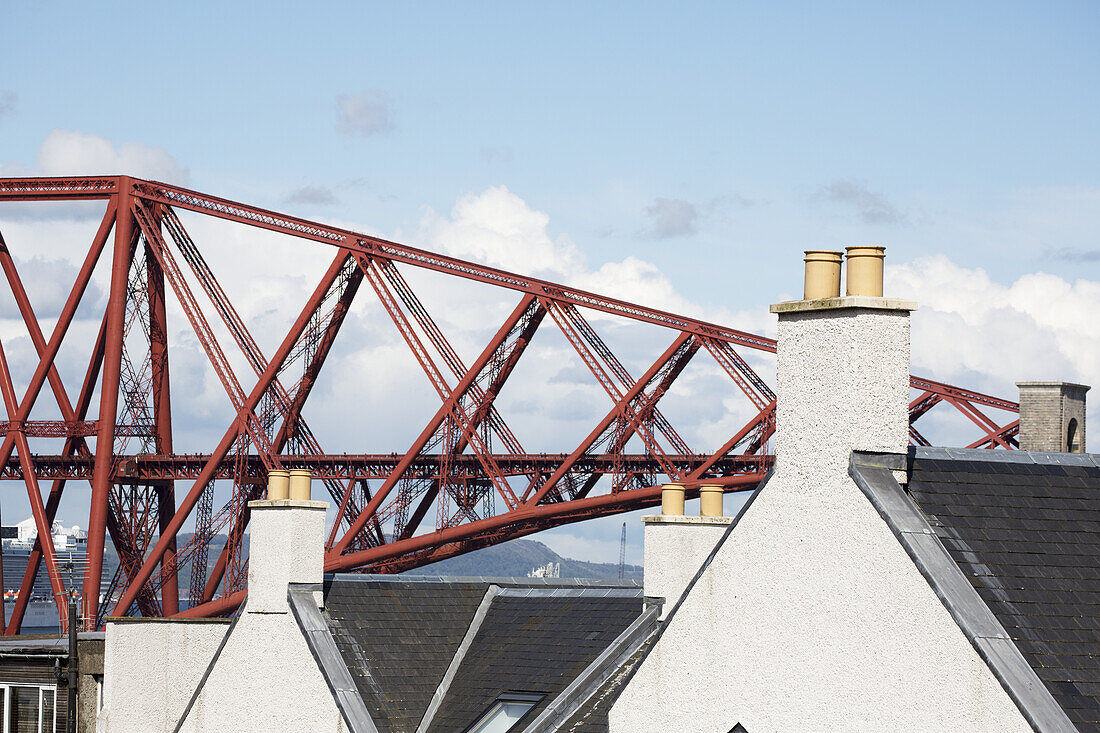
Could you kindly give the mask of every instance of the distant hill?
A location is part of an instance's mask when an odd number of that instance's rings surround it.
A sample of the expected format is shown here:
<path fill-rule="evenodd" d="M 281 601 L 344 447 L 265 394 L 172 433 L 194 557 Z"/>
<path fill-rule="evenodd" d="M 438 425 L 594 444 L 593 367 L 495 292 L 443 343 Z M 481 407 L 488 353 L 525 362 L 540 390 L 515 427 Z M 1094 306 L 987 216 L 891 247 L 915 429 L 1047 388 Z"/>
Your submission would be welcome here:
<path fill-rule="evenodd" d="M 437 575 L 460 576 L 525 577 L 531 571 L 550 562 L 559 564 L 560 578 L 618 579 L 618 565 L 614 563 L 593 563 L 564 558 L 539 541 L 530 539 L 516 539 L 408 571 L 404 574 L 424 576 Z M 208 569 L 213 568 L 218 556 L 226 541 L 226 536 L 219 534 L 211 538 L 208 554 Z M 628 564 L 624 569 L 624 579 L 642 580 L 642 567 Z M 180 586 L 185 594 L 190 585 L 190 564 L 180 569 Z M 190 538 L 190 533 L 179 533 L 178 546 L 183 547 Z M 107 543 L 108 553 L 113 561 L 112 569 L 116 561 L 111 544 Z M 244 553 L 247 558 L 247 533 Z"/>
<path fill-rule="evenodd" d="M 504 543 L 488 547 L 422 567 L 406 571 L 406 575 L 492 576 L 507 577 L 524 577 L 532 570 L 551 562 L 560 564 L 560 578 L 618 579 L 618 565 L 614 563 L 593 563 L 564 558 L 539 541 L 528 539 L 517 539 Z M 638 580 L 642 579 L 642 567 L 633 565 L 626 565 L 623 578 Z"/>

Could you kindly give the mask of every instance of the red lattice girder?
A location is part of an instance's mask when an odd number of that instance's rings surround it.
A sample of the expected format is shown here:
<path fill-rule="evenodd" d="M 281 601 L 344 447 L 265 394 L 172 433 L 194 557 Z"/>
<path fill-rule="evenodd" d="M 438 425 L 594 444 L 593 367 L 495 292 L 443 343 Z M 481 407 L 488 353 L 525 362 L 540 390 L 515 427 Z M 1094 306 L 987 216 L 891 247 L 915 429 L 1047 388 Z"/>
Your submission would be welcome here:
<path fill-rule="evenodd" d="M 655 505 L 663 480 L 683 481 L 692 497 L 704 482 L 735 491 L 754 489 L 772 463 L 767 447 L 775 430 L 775 394 L 738 350 L 775 353 L 773 339 L 160 183 L 114 177 L 0 179 L 0 201 L 106 200 L 106 211 L 48 340 L 19 278 L 17 261 L 0 238 L 0 265 L 39 359 L 22 398 L 16 393 L 0 343 L 0 382 L 7 414 L 0 454 L 0 479 L 24 481 L 40 533 L 7 634 L 18 632 L 42 558 L 56 590 L 63 590 L 48 530 L 68 480 L 90 481 L 88 565 L 83 581 L 84 623 L 93 627 L 108 609 L 113 613 L 174 614 L 184 607 L 177 585 L 180 568 L 197 572 L 189 617 L 231 612 L 244 597 L 245 562 L 239 549 L 248 520 L 247 499 L 260 494 L 270 468 L 308 468 L 327 487 L 336 513 L 326 556 L 326 569 L 396 572 L 554 526 Z M 431 415 L 409 416 L 423 425 L 404 454 L 328 454 L 302 417 L 314 387 L 357 297 L 375 298 L 441 401 Z M 179 209 L 288 235 L 308 246 L 335 247 L 334 257 L 270 359 L 263 353 L 203 254 L 204 243 L 193 241 L 177 214 Z M 496 404 L 498 396 L 545 327 L 560 331 L 608 402 L 604 415 L 560 453 L 529 453 Z M 519 301 L 470 364 L 464 362 L 399 268 L 413 267 L 519 293 Z M 222 439 L 203 454 L 175 454 L 173 443 L 169 335 L 183 328 L 193 334 L 222 384 L 233 419 L 215 427 Z M 696 453 L 683 436 L 690 434 L 667 415 L 666 395 L 698 362 L 730 379 L 752 418 L 714 451 Z M 970 447 L 1015 448 L 1018 421 L 998 422 L 989 412 L 1018 413 L 1017 403 L 914 376 L 910 436 L 915 445 L 930 442 L 915 424 L 940 403 L 952 406 L 979 430 Z M 113 231 L 108 304 L 74 405 L 53 362 Z M 597 332 L 586 311 L 666 330 L 668 347 L 637 378 Z M 100 584 L 104 544 L 109 535 L 123 565 L 105 590 Z M 61 418 L 34 419 L 33 408 L 48 382 Z M 218 530 L 230 538 L 209 570 L 206 545 Z M 229 501 L 217 511 L 211 504 L 214 481 L 232 482 Z M 176 547 L 176 535 L 198 513 L 198 530 L 186 546 Z M 27 438 L 59 441 L 54 452 L 29 453 Z M 203 309 L 212 309 L 231 338 L 221 344 Z M 236 373 L 231 364 L 240 355 L 249 373 Z M 174 481 L 189 487 L 176 504 Z M 177 305 L 185 322 L 168 322 Z M 39 483 L 53 482 L 44 503 Z M 290 365 L 301 369 L 301 378 L 288 379 Z M 99 415 L 87 414 L 98 400 Z"/>

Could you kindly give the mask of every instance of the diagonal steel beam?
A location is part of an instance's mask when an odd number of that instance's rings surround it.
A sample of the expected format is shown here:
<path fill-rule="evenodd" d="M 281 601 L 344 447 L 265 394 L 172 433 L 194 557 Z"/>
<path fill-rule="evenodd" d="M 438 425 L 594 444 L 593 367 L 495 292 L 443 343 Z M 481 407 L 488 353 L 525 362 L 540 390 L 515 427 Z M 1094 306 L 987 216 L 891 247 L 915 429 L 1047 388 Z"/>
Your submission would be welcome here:
<path fill-rule="evenodd" d="M 4 634 L 15 634 L 19 632 L 43 556 L 41 541 L 37 537 L 30 553 L 18 596 L 10 619 Z M 104 313 L 86 373 L 75 406 L 76 419 L 84 419 L 89 409 L 92 396 L 102 363 L 106 329 L 106 313 Z M 66 483 L 66 478 L 59 478 L 54 481 L 45 506 L 47 523 L 52 526 Z M 63 449 L 62 456 L 70 456 L 82 451 L 86 456 L 89 451 L 83 440 L 72 437 L 66 440 Z"/>
<path fill-rule="evenodd" d="M 537 489 L 534 494 L 524 498 L 524 506 L 538 505 L 573 468 L 581 457 L 585 455 L 613 421 L 625 417 L 627 413 L 627 403 L 636 399 L 692 336 L 689 332 L 681 332 L 667 349 L 635 383 L 611 409 L 596 427 L 555 471 Z"/>
<path fill-rule="evenodd" d="M 23 466 L 24 479 L 32 512 L 47 568 L 47 572 L 60 618 L 65 606 L 64 596 L 65 592 L 61 580 L 53 543 L 51 525 L 46 519 L 43 503 L 26 436 L 20 426 L 9 429 L 9 434 L 14 437 L 20 462 Z M 16 397 L 7 361 L 2 344 L 0 342 L 0 389 L 9 419 L 14 418 L 16 411 Z"/>
<path fill-rule="evenodd" d="M 260 399 L 270 386 L 328 290 L 341 270 L 346 252 L 339 251 L 265 370 L 250 393 L 213 453 L 209 458 L 186 496 L 181 500 L 176 512 L 153 549 L 117 604 L 115 609 L 127 609 L 135 599 L 141 587 L 148 579 L 168 548 L 169 538 L 175 536 L 197 502 L 204 488 L 212 480 L 217 469 L 247 421 L 254 418 L 254 411 Z"/>
<path fill-rule="evenodd" d="M 382 484 L 346 533 L 332 548 L 329 554 L 340 554 L 346 550 L 351 540 L 377 511 L 394 487 L 445 420 L 453 413 L 455 404 L 467 393 L 499 347 L 504 343 L 513 328 L 534 301 L 534 296 L 526 295 L 520 301 L 453 390 L 446 395 L 443 403 L 404 455 L 398 464 Z"/>
<path fill-rule="evenodd" d="M 450 449 L 451 455 L 461 455 L 468 445 L 469 432 L 478 429 L 494 408 L 496 398 L 504 384 L 515 368 L 545 316 L 546 311 L 537 300 L 531 299 L 524 315 L 526 322 L 521 319 L 514 328 L 521 327 L 517 337 L 511 341 L 511 348 L 505 353 L 504 349 L 508 341 L 503 342 L 489 361 L 489 368 L 499 363 L 499 367 L 489 384 L 480 395 L 475 394 L 476 402 L 469 425 L 463 429 L 461 437 Z M 395 537 L 403 538 L 415 534 L 435 497 L 439 489 L 439 481 L 435 479 L 410 517 L 404 528 L 395 528 Z"/>

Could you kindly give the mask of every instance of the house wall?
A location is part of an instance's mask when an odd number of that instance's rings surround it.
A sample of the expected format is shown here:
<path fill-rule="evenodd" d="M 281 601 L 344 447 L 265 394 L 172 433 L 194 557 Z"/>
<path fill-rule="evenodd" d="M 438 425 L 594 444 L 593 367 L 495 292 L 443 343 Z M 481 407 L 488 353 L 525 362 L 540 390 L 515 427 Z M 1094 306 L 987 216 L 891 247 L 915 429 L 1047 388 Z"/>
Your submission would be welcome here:
<path fill-rule="evenodd" d="M 171 733 L 229 627 L 228 620 L 200 620 L 128 619 L 107 622 L 104 652 L 103 704 L 96 729 L 102 733 Z"/>
<path fill-rule="evenodd" d="M 779 322 L 777 465 L 771 480 L 738 521 L 612 709 L 609 722 L 614 733 L 675 730 L 726 733 L 738 722 L 752 733 L 767 731 L 1027 731 L 1031 728 L 869 502 L 847 474 L 851 449 L 903 452 L 907 444 L 909 318 L 907 309 L 845 308 L 831 311 L 782 314 Z"/>
<path fill-rule="evenodd" d="M 189 733 L 230 731 L 264 733 L 271 731 L 301 731 L 342 733 L 348 730 L 316 661 L 307 647 L 301 631 L 290 613 L 250 612 L 244 610 L 180 730 Z"/>
<path fill-rule="evenodd" d="M 178 730 L 189 733 L 294 731 L 341 732 L 348 730 L 320 668 L 309 649 L 302 632 L 291 613 L 287 599 L 288 583 L 323 583 L 323 550 L 326 503 L 290 500 L 251 501 L 251 525 L 248 599 Z"/>

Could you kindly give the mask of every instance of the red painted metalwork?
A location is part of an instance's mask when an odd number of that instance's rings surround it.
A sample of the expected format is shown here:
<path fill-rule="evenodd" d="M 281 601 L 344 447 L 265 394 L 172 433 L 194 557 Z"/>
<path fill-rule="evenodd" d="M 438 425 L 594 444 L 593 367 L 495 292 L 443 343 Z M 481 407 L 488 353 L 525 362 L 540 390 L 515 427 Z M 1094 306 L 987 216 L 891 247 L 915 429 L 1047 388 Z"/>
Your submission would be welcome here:
<path fill-rule="evenodd" d="M 88 562 L 83 581 L 83 617 L 88 627 L 98 626 L 105 613 L 203 616 L 230 613 L 244 598 L 245 561 L 240 548 L 248 520 L 247 500 L 261 494 L 267 472 L 274 468 L 308 467 L 332 495 L 335 516 L 325 558 L 328 571 L 397 572 L 562 524 L 655 505 L 663 480 L 683 481 L 692 497 L 704 481 L 738 492 L 755 488 L 772 463 L 768 448 L 775 426 L 775 394 L 738 350 L 775 352 L 773 339 L 152 181 L 114 177 L 0 179 L 0 201 L 106 200 L 106 211 L 49 339 L 45 339 L 6 243 L 0 238 L 0 263 L 39 360 L 22 398 L 18 397 L 0 344 L 0 384 L 8 419 L 1 423 L 0 479 L 24 481 L 39 534 L 7 633 L 18 632 L 41 560 L 58 594 L 62 580 L 48 530 L 68 481 L 90 482 Z M 364 280 L 441 401 L 403 454 L 327 454 L 303 417 L 303 410 Z M 334 258 L 270 359 L 265 355 L 176 213 L 181 209 L 334 247 Z M 497 409 L 496 399 L 545 323 L 553 323 L 609 399 L 610 409 L 574 447 L 562 453 L 529 453 Z M 210 453 L 174 453 L 170 388 L 169 308 L 178 307 L 222 385 L 234 416 Z M 516 292 L 519 300 L 472 363 L 465 364 L 398 268 L 415 267 Z M 708 355 L 746 398 L 754 417 L 714 452 L 695 452 L 661 409 L 661 401 L 698 355 Z M 910 437 L 915 445 L 930 442 L 913 424 L 940 403 L 952 406 L 979 430 L 971 447 L 1015 448 L 1019 421 L 997 422 L 987 411 L 1019 412 L 1015 402 L 913 376 Z M 75 405 L 53 363 L 112 231 L 114 235 L 106 310 Z M 672 343 L 635 379 L 585 315 L 587 311 L 668 329 Z M 31 419 L 38 396 L 48 381 L 62 417 Z M 101 585 L 105 543 L 109 535 L 121 562 L 106 590 Z M 63 440 L 56 453 L 30 454 L 27 438 Z M 217 512 L 212 505 L 214 481 L 231 482 L 230 499 Z M 216 532 L 229 538 L 208 571 L 208 548 Z M 179 576 L 184 567 L 193 573 L 187 605 L 180 596 Z M 222 344 L 206 313 L 214 312 L 233 342 Z M 190 519 L 197 529 L 182 547 L 176 537 Z M 302 378 L 286 383 L 290 364 L 301 366 Z M 53 482 L 45 504 L 38 484 L 45 479 Z M 190 485 L 177 504 L 175 481 Z M 100 414 L 88 420 L 89 406 L 96 403 Z M 239 356 L 250 373 L 233 369 Z"/>

